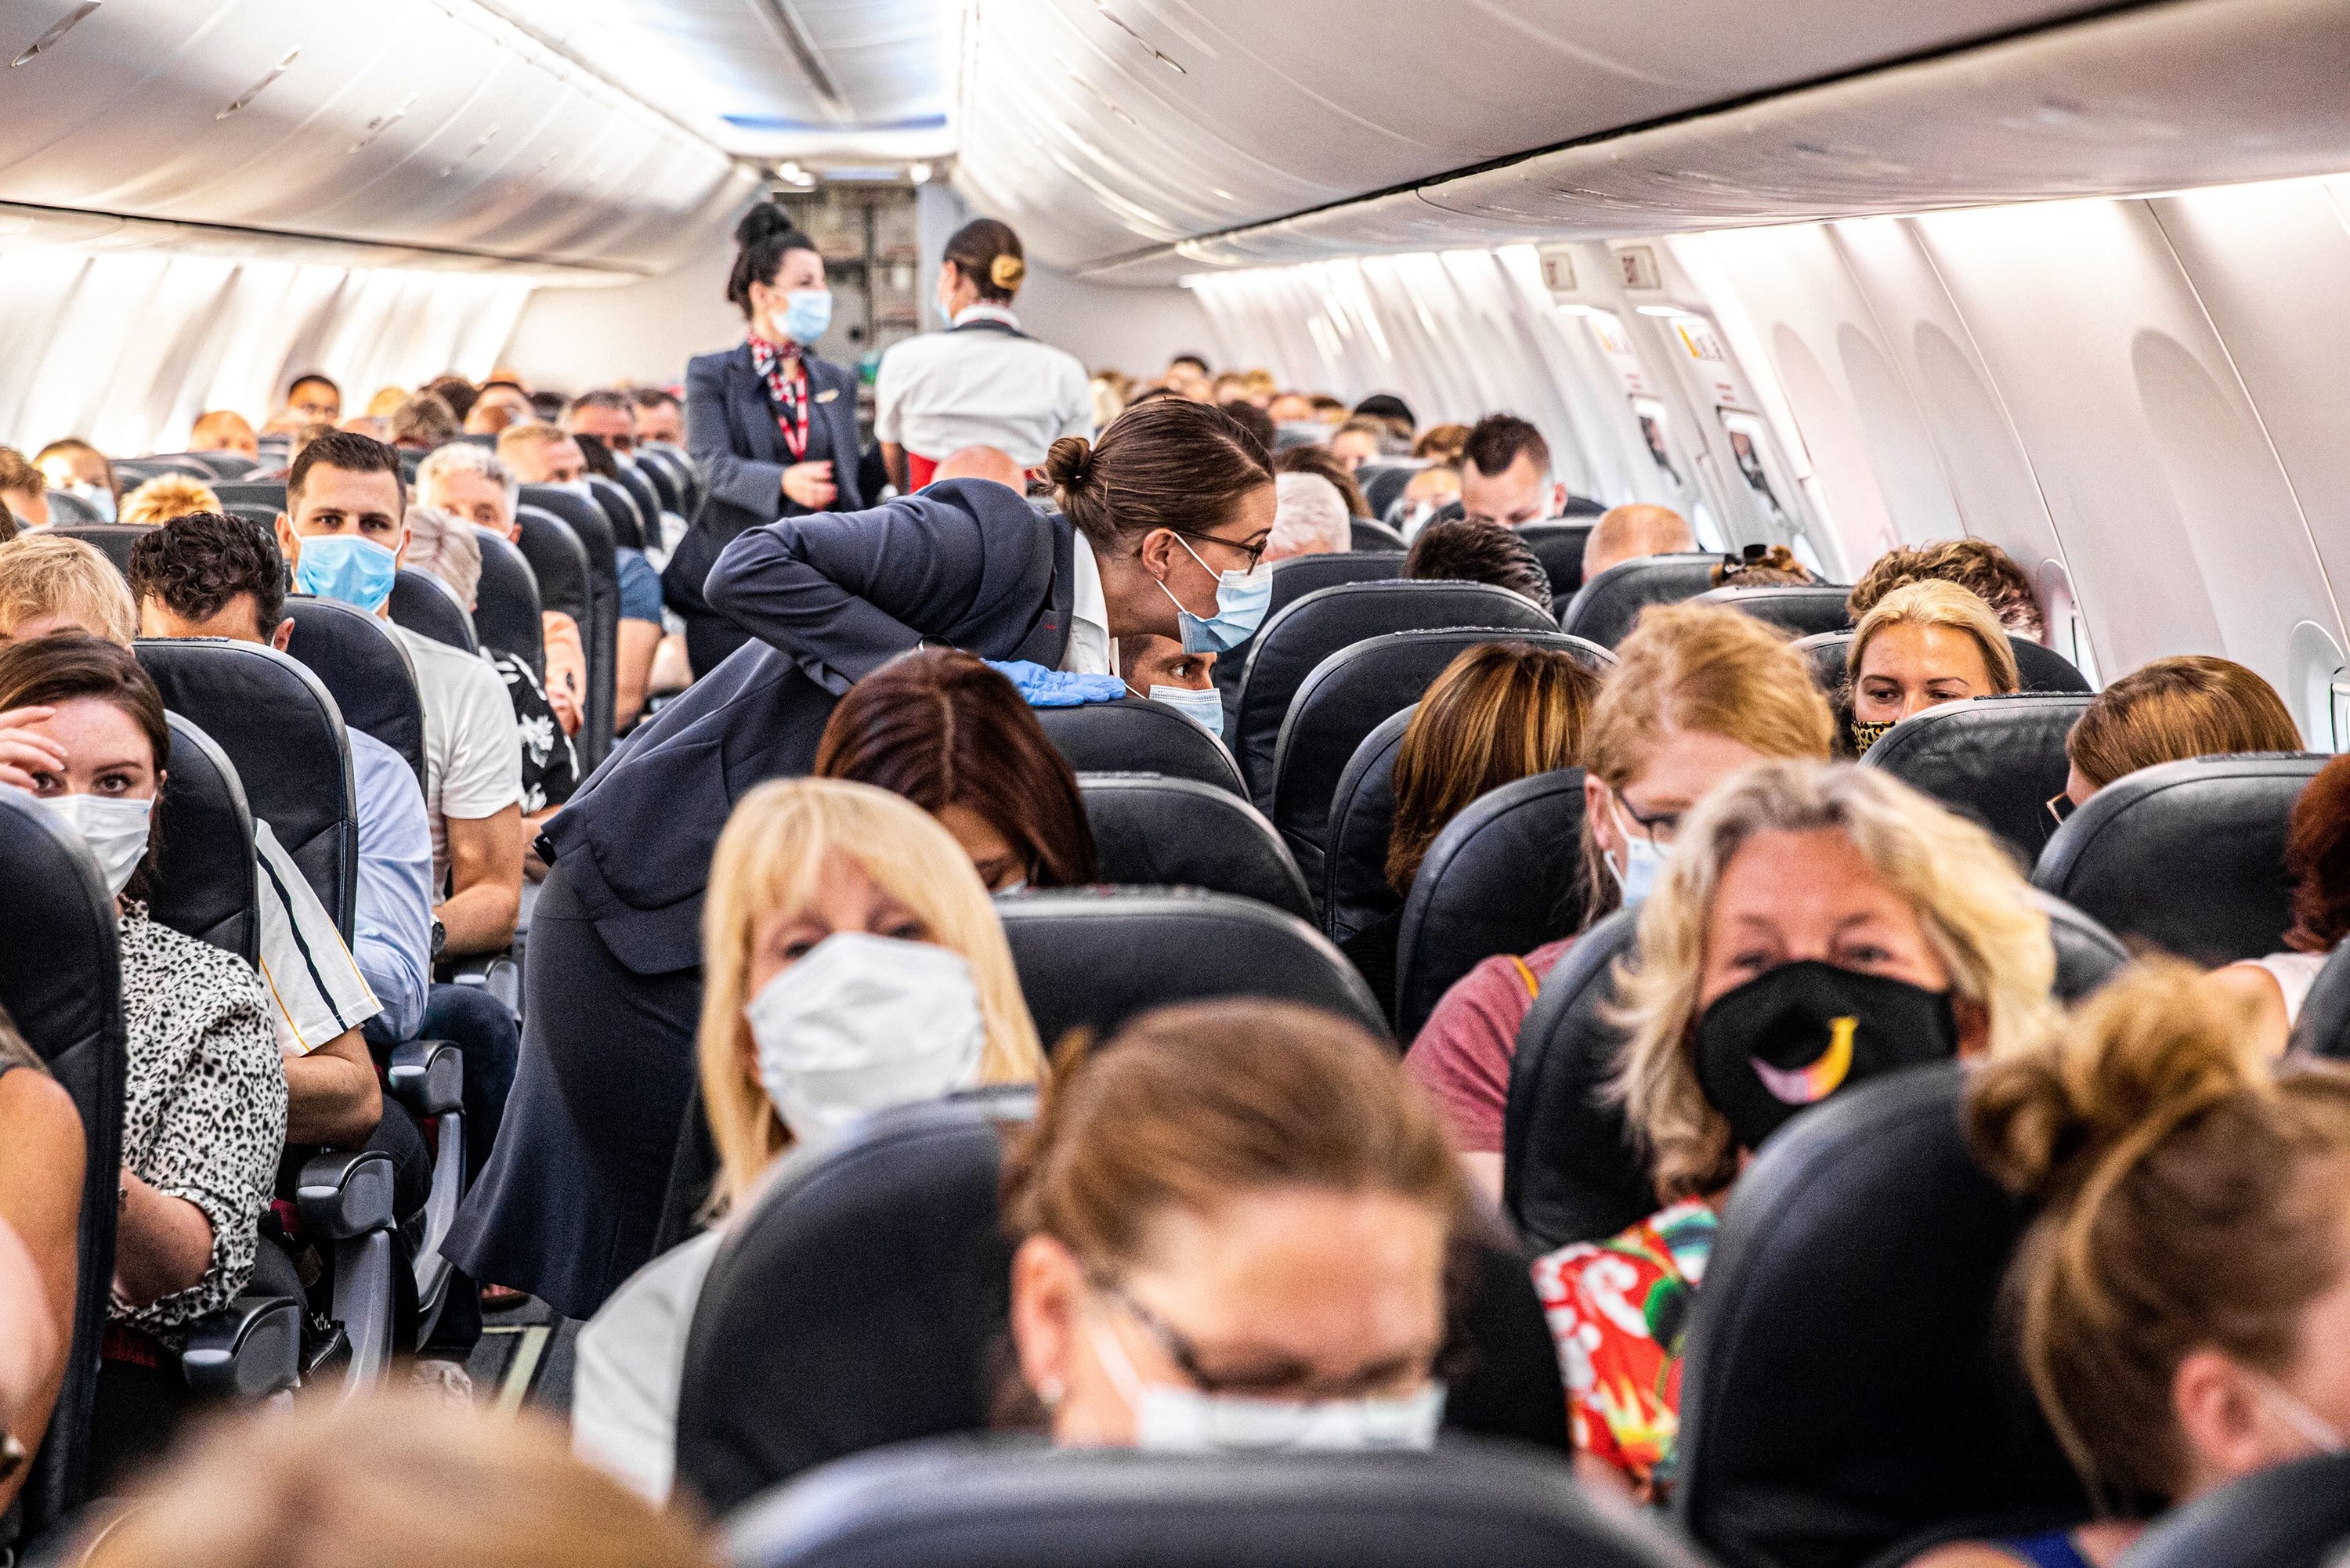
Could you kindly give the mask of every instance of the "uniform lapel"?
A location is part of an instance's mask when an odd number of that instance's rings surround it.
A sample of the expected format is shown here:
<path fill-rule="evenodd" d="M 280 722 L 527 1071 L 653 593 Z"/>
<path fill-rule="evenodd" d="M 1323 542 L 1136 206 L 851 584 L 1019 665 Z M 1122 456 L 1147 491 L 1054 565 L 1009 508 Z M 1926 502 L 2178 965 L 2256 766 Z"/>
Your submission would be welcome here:
<path fill-rule="evenodd" d="M 753 458 L 763 462 L 783 463 L 776 418 L 760 377 L 754 367 L 750 347 L 746 343 L 728 361 L 729 401 L 744 428 Z"/>

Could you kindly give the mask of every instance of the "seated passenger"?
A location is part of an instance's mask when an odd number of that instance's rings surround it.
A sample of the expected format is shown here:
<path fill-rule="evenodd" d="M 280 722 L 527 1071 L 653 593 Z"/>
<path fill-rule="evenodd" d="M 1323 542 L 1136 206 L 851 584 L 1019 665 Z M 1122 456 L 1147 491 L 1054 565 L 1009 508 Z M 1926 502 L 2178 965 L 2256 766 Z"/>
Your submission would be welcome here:
<path fill-rule="evenodd" d="M 637 441 L 637 422 L 634 404 L 626 391 L 596 389 L 574 398 L 565 411 L 561 429 L 576 437 L 586 435 L 602 442 L 609 452 L 620 454 L 632 453 Z"/>
<path fill-rule="evenodd" d="M 2039 1210 L 2009 1264 L 2007 1299 L 2022 1304 L 2017 1348 L 2041 1407 L 2091 1495 L 2116 1512 L 2074 1529 L 1945 1546 L 1917 1560 L 1914 1568 L 2111 1568 L 2143 1529 L 2138 1510 L 2182 1504 L 2266 1468 L 2344 1447 L 2350 1409 L 2342 1351 L 2350 1342 L 2350 1282 L 2342 1220 L 2350 1187 L 2350 1075 L 2339 1064 L 2302 1062 L 2272 1071 L 2242 1008 L 2210 992 L 2182 966 L 2155 962 L 2108 983 L 2047 1046 L 1990 1064 L 1970 1085 L 1966 1110 L 1971 1144 L 2003 1185 Z"/>
<path fill-rule="evenodd" d="M 87 845 L 120 910 L 119 948 L 128 1051 L 122 1138 L 122 1174 L 110 1317 L 97 1397 L 92 1461 L 97 1490 L 169 1437 L 189 1397 L 177 1356 L 188 1324 L 234 1299 L 254 1269 L 259 1214 L 269 1199 L 287 1128 L 287 1076 L 273 1038 L 271 1001 L 255 974 L 234 955 L 151 922 L 140 899 L 152 867 L 153 813 L 170 756 L 169 728 L 157 690 L 126 648 L 68 632 L 0 649 L 0 713 L 45 709 L 47 716 L 13 728 L 18 742 L 47 742 L 49 759 L 24 766 L 35 796 Z"/>
<path fill-rule="evenodd" d="M 1024 493 L 1027 477 L 1009 455 L 992 446 L 973 445 L 958 449 L 941 460 L 934 468 L 931 483 L 966 478 L 985 479 Z"/>
<path fill-rule="evenodd" d="M 639 443 L 656 443 L 682 448 L 685 438 L 681 402 L 676 395 L 663 389 L 640 387 L 633 393 L 638 422 Z"/>
<path fill-rule="evenodd" d="M 1509 526 L 1556 517 L 1567 500 L 1566 486 L 1553 478 L 1551 452 L 1540 431 L 1530 421 L 1507 414 L 1492 414 L 1480 421 L 1464 440 L 1460 465 L 1461 498 L 1466 518 Z"/>
<path fill-rule="evenodd" d="M 1317 417 L 1311 396 L 1292 390 L 1279 392 L 1267 406 L 1266 410 L 1276 425 L 1312 422 Z M 1097 423 L 1107 423 L 1107 419 L 1098 419 Z"/>
<path fill-rule="evenodd" d="M 1244 400 L 1225 406 L 1222 410 L 1227 417 L 1245 430 L 1259 448 L 1270 456 L 1277 441 L 1277 432 L 1271 420 L 1262 410 Z"/>
<path fill-rule="evenodd" d="M 138 632 L 137 615 L 120 574 L 103 554 L 81 539 L 36 532 L 0 545 L 0 643 L 30 641 L 62 631 L 83 631 L 129 648 Z"/>
<path fill-rule="evenodd" d="M 223 509 L 216 494 L 202 482 L 179 473 L 165 473 L 140 484 L 122 498 L 118 520 L 126 524 L 156 525 L 193 513 L 217 514 Z"/>
<path fill-rule="evenodd" d="M 1326 449 L 1352 474 L 1365 462 L 1381 458 L 1387 436 L 1386 426 L 1375 420 L 1348 420 L 1333 432 Z"/>
<path fill-rule="evenodd" d="M 1431 1108 L 1395 1071 L 1390 1050 L 1355 1024 L 1321 1011 L 1284 1003 L 1236 1000 L 1161 1009 L 1131 1021 L 1100 1047 L 1064 1046 L 1032 1131 L 1005 1158 L 1003 1211 L 1019 1241 L 1012 1270 L 1011 1329 L 1023 1383 L 998 1408 L 1048 1428 L 1058 1444 L 1196 1452 L 1230 1449 L 1424 1449 L 1433 1446 L 1445 1399 L 1436 1364 L 1448 1338 L 1446 1259 L 1474 1225 L 1468 1196 Z"/>
<path fill-rule="evenodd" d="M 1444 423 L 1430 428 L 1418 436 L 1411 445 L 1410 456 L 1437 465 L 1457 467 L 1461 462 L 1473 427 L 1459 423 Z"/>
<path fill-rule="evenodd" d="M 1416 538 L 1419 531 L 1461 502 L 1461 478 L 1458 467 L 1438 464 L 1415 472 L 1406 483 L 1402 496 L 1407 507 L 1400 529 L 1408 538 Z"/>
<path fill-rule="evenodd" d="M 5 505 L 25 528 L 35 529 L 47 527 L 51 521 L 46 497 L 47 486 L 46 476 L 16 450 L 0 445 L 0 505 Z"/>
<path fill-rule="evenodd" d="M 1889 550 L 1865 571 L 1847 597 L 1847 615 L 1856 623 L 1894 589 L 1922 580 L 1943 580 L 1967 589 L 1986 602 L 2007 633 L 2036 643 L 2047 640 L 2044 616 L 2028 575 L 2004 550 L 1984 539 L 1962 538 Z"/>
<path fill-rule="evenodd" d="M 86 1148 L 83 1125 L 69 1093 L 57 1083 L 4 1012 L 0 1012 L 0 1516 L 7 1513 L 39 1449 L 66 1370 L 74 1325 L 79 1221 Z M 17 738 L 0 727 L 0 780 L 16 784 L 16 759 L 43 769 L 53 765 L 48 737 L 36 732 Z"/>
<path fill-rule="evenodd" d="M 2302 750 L 2302 736 L 2287 707 L 2264 679 L 2241 664 L 2212 656 L 2193 655 L 2158 659 L 2116 680 L 2094 697 L 2067 736 L 2068 777 L 2064 794 L 2050 802 L 2050 811 L 2060 822 L 2103 787 L 2139 769 L 2203 755 Z"/>
<path fill-rule="evenodd" d="M 990 892 L 1089 884 L 1097 878 L 1095 846 L 1075 776 L 1009 680 L 970 655 L 944 649 L 906 653 L 856 684 L 836 707 L 818 741 L 814 774 L 868 784 L 904 797 L 936 817 L 962 846 Z"/>
<path fill-rule="evenodd" d="M 1749 587 L 1815 585 L 1820 579 L 1798 560 L 1786 545 L 1746 545 L 1739 554 L 1725 556 L 1713 568 L 1710 577 L 1715 587 Z"/>
<path fill-rule="evenodd" d="M 462 423 L 466 419 L 478 397 L 478 391 L 471 381 L 453 372 L 448 372 L 435 378 L 421 388 L 421 392 L 439 397 L 448 407 L 453 418 Z"/>
<path fill-rule="evenodd" d="M 324 424 L 331 427 L 342 418 L 340 392 L 337 383 L 323 374 L 313 372 L 296 377 L 289 385 L 283 412 L 292 417 L 296 426 Z"/>
<path fill-rule="evenodd" d="M 192 423 L 189 443 L 191 451 L 199 453 L 220 453 L 238 455 L 250 459 L 258 457 L 258 441 L 253 427 L 241 414 L 226 410 L 215 410 L 200 414 Z"/>
<path fill-rule="evenodd" d="M 1399 397 L 1386 393 L 1373 393 L 1359 400 L 1350 412 L 1353 419 L 1370 421 L 1383 432 L 1382 452 L 1401 454 L 1408 452 L 1415 435 L 1416 419 L 1409 406 Z"/>
<path fill-rule="evenodd" d="M 1617 662 L 1605 677 L 1584 732 L 1586 925 L 1648 898 L 1674 852 L 1683 817 L 1717 785 L 1744 766 L 1771 758 L 1824 761 L 1830 755 L 1833 719 L 1803 659 L 1762 623 L 1725 607 L 1680 605 L 1648 608 L 1617 649 Z M 1487 959 L 1448 990 L 1410 1046 L 1405 1067 L 1439 1103 L 1466 1171 L 1491 1200 L 1500 1201 L 1507 1089 L 1519 1030 L 1542 985 L 1574 942 L 1569 938 L 1524 954 Z"/>
<path fill-rule="evenodd" d="M 461 421 L 446 401 L 431 391 L 421 391 L 402 399 L 389 415 L 390 443 L 403 452 L 427 452 L 455 440 L 462 431 Z"/>
<path fill-rule="evenodd" d="M 1667 507 L 1646 504 L 1629 504 L 1613 507 L 1600 516 L 1586 541 L 1583 560 L 1584 581 L 1587 584 L 1603 572 L 1625 562 L 1655 555 L 1693 552 L 1696 540 L 1686 520 Z"/>
<path fill-rule="evenodd" d="M 1330 483 L 1338 492 L 1349 517 L 1370 517 L 1370 509 L 1352 470 L 1324 446 L 1315 444 L 1292 447 L 1274 455 L 1273 465 L 1276 475 L 1292 473 L 1317 475 Z"/>
<path fill-rule="evenodd" d="M 1516 641 L 1478 643 L 1457 656 L 1428 688 L 1406 730 L 1393 765 L 1394 815 L 1384 868 L 1386 881 L 1400 898 L 1408 896 L 1427 852 L 1444 827 L 1476 798 L 1517 779 L 1583 763 L 1587 719 L 1601 682 L 1570 653 Z M 1401 905 L 1394 912 L 1340 944 L 1378 999 L 1383 1013 L 1394 1015 Z"/>
<path fill-rule="evenodd" d="M 1274 526 L 1262 560 L 1268 566 L 1304 556 L 1347 552 L 1351 547 L 1351 530 L 1345 503 L 1334 485 L 1315 473 L 1282 472 L 1276 475 L 1277 502 Z"/>
<path fill-rule="evenodd" d="M 535 421 L 536 415 L 527 394 L 514 384 L 493 381 L 483 388 L 464 421 L 463 432 L 470 435 L 497 435 L 516 424 Z"/>
<path fill-rule="evenodd" d="M 1129 693 L 1176 708 L 1222 739 L 1224 719 L 1222 697 L 1215 688 L 1213 673 L 1219 656 L 1210 652 L 1187 652 L 1177 639 L 1148 634 L 1137 634 L 1117 639 L 1118 670 Z"/>
<path fill-rule="evenodd" d="M 1659 1501 L 1671 1487 L 1687 1294 L 1700 1287 L 1722 1202 L 1751 1153 L 1794 1115 L 1853 1085 L 1912 1065 L 2028 1048 L 2050 1024 L 2054 958 L 2046 920 L 2006 853 L 1991 836 L 1880 772 L 1846 765 L 1773 761 L 1733 774 L 1681 823 L 1671 868 L 1642 908 L 1638 962 L 1618 984 L 1627 1035 L 1614 1082 L 1668 1207 L 1612 1240 L 1562 1248 L 1534 1264 L 1567 1386 L 1579 1477 Z"/>
<path fill-rule="evenodd" d="M 728 1215 L 748 1211 L 779 1158 L 793 1148 L 819 1149 L 866 1113 L 989 1084 L 1035 1083 L 1044 1075 L 1043 1057 L 1002 929 L 962 846 L 932 818 L 885 791 L 841 780 L 795 780 L 761 784 L 735 809 L 717 846 L 704 914 L 704 980 L 697 1053 L 704 1110 L 720 1164 L 712 1202 Z M 668 1499 L 674 1465 L 676 1415 L 689 1330 L 704 1278 L 726 1231 L 721 1225 L 655 1259 L 619 1288 L 580 1334 L 573 1397 L 574 1442 L 579 1454 L 656 1502 Z"/>
<path fill-rule="evenodd" d="M 1846 700 L 1850 709 L 1849 740 L 1856 754 L 1866 752 L 1894 723 L 1933 707 L 1981 697 L 2015 693 L 2021 686 L 2016 660 L 2006 633 L 1981 598 L 1950 583 L 1929 578 L 1892 591 L 1859 619 L 1847 651 Z"/>
<path fill-rule="evenodd" d="M 1548 612 L 1554 609 L 1552 585 L 1541 560 L 1513 529 L 1488 522 L 1461 518 L 1429 524 L 1416 534 L 1401 576 L 1409 579 L 1484 582 L 1511 590 Z"/>
<path fill-rule="evenodd" d="M 50 443 L 35 455 L 34 464 L 46 478 L 47 488 L 77 495 L 98 509 L 102 521 L 112 522 L 116 518 L 120 491 L 107 456 L 87 441 L 70 438 Z"/>
<path fill-rule="evenodd" d="M 2257 1034 L 2272 1054 L 2282 1054 L 2315 980 L 2350 928 L 2350 757 L 2327 763 L 2303 788 L 2292 808 L 2285 847 L 2285 867 L 2293 881 L 2292 924 L 2282 938 L 2286 950 L 2222 967 L 2210 976 L 2210 984 L 2238 996 L 2253 1012 Z"/>

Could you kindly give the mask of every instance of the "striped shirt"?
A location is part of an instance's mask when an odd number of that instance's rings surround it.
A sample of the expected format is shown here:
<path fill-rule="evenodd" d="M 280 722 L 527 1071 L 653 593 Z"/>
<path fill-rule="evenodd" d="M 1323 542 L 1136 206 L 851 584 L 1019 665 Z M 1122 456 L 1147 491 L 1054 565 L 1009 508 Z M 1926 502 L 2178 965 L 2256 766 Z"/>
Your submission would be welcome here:
<path fill-rule="evenodd" d="M 265 820 L 254 819 L 260 921 L 259 970 L 272 1001 L 277 1044 L 283 1055 L 306 1055 L 383 1011 L 340 936 L 337 925 Z"/>

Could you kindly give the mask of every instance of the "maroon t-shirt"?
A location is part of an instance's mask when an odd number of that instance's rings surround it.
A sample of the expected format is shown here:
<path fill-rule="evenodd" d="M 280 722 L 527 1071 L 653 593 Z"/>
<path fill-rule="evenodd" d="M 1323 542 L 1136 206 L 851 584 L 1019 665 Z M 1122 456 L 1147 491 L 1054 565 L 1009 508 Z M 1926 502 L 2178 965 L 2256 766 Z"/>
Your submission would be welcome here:
<path fill-rule="evenodd" d="M 1542 983 L 1575 939 L 1570 938 L 1543 946 L 1522 957 L 1503 954 L 1482 961 L 1446 992 L 1411 1046 L 1405 1060 L 1406 1071 L 1440 1104 L 1458 1152 L 1502 1152 L 1508 1087 L 1517 1034 Z"/>

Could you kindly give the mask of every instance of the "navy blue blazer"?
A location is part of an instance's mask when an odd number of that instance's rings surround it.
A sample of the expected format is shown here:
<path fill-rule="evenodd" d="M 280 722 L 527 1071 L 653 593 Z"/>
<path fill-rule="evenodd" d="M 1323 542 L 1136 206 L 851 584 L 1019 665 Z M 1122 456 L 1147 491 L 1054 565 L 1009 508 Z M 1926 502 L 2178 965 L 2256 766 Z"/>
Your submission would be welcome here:
<path fill-rule="evenodd" d="M 699 466 L 705 496 L 663 576 L 670 601 L 687 610 L 699 607 L 703 581 L 725 547 L 748 529 L 775 520 L 783 511 L 782 474 L 793 461 L 783 443 L 776 417 L 746 342 L 730 350 L 694 358 L 688 366 L 685 414 L 690 452 Z M 811 390 L 811 447 L 819 427 L 828 441 L 837 491 L 834 511 L 858 512 L 865 504 L 858 483 L 858 384 L 854 372 L 810 355 L 803 360 Z"/>
<path fill-rule="evenodd" d="M 987 480 L 946 481 L 868 511 L 808 514 L 753 527 L 727 547 L 705 583 L 707 602 L 755 637 L 639 729 L 583 784 L 545 832 L 598 934 L 623 965 L 641 975 L 671 973 L 700 964 L 700 914 L 714 844 L 734 803 L 761 781 L 807 774 L 837 697 L 879 665 L 925 642 L 958 647 L 991 659 L 1025 659 L 1057 669 L 1066 650 L 1074 594 L 1074 531 L 1061 514 L 1037 513 L 1016 491 Z"/>

